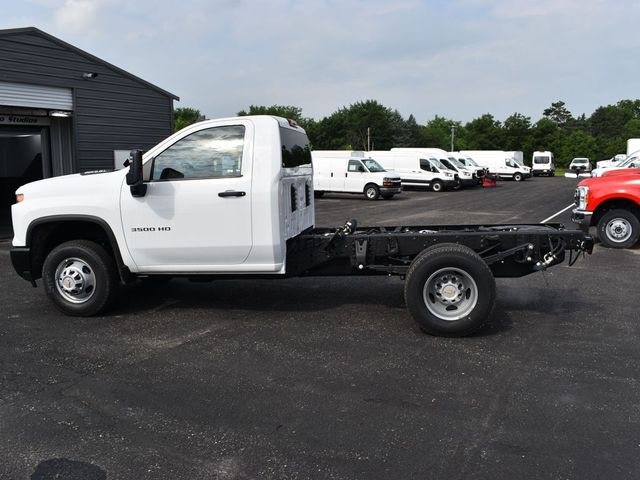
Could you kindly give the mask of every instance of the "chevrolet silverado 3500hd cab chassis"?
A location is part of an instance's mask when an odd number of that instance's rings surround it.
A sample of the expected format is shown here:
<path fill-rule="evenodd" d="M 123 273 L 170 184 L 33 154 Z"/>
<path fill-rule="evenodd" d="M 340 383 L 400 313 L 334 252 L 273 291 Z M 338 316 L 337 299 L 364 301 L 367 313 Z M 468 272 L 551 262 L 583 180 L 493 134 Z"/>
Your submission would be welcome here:
<path fill-rule="evenodd" d="M 41 277 L 47 294 L 58 308 L 70 315 L 92 316 L 104 311 L 116 297 L 119 284 L 150 276 L 213 278 L 279 278 L 309 276 L 372 275 L 397 275 L 405 279 L 404 295 L 408 309 L 423 330 L 434 335 L 461 336 L 475 332 L 489 319 L 495 300 L 495 277 L 521 277 L 563 262 L 568 249 L 571 261 L 581 252 L 591 253 L 594 241 L 582 232 L 566 230 L 560 225 L 478 225 L 359 227 L 354 219 L 337 228 L 315 228 L 311 157 L 305 132 L 293 122 L 274 117 L 258 116 L 205 121 L 185 128 L 143 154 L 134 150 L 128 169 L 91 175 L 76 175 L 45 180 L 22 186 L 16 193 L 18 202 L 12 207 L 14 236 L 11 258 L 17 273 L 34 284 Z"/>

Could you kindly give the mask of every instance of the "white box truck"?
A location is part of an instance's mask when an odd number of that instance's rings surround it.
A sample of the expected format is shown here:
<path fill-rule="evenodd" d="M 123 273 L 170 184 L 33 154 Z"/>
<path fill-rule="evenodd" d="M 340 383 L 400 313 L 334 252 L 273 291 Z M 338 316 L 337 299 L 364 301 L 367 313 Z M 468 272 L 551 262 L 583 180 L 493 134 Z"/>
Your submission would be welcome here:
<path fill-rule="evenodd" d="M 640 138 L 632 138 L 627 140 L 627 148 L 626 155 L 629 156 L 634 153 L 635 153 L 640 150 Z"/>
<path fill-rule="evenodd" d="M 335 155 L 325 152 L 312 152 L 312 157 L 314 172 L 314 188 L 315 194 L 318 198 L 326 193 L 341 193 L 362 194 L 369 200 L 377 200 L 380 196 L 384 199 L 391 199 L 395 195 L 401 193 L 401 177 L 396 173 L 386 171 L 384 167 L 370 157 L 354 157 L 341 155 Z"/>
<path fill-rule="evenodd" d="M 529 167 L 520 165 L 503 151 L 493 150 L 495 151 L 485 150 L 461 150 L 460 154 L 471 157 L 480 165 L 487 168 L 489 172 L 505 179 L 512 179 L 518 182 L 530 177 L 530 171 Z"/>
<path fill-rule="evenodd" d="M 542 175 L 555 176 L 555 167 L 554 156 L 552 152 L 548 151 L 535 151 L 532 155 L 532 169 L 531 171 L 533 176 Z"/>
<path fill-rule="evenodd" d="M 566 252 L 592 252 L 593 239 L 580 230 L 568 230 L 559 224 L 477 225 L 358 226 L 355 219 L 333 228 L 315 228 L 312 161 L 306 132 L 292 121 L 270 116 L 250 116 L 206 121 L 191 125 L 160 142 L 145 154 L 134 150 L 126 169 L 49 178 L 19 187 L 12 210 L 14 235 L 10 256 L 16 273 L 35 286 L 40 277 L 50 301 L 65 314 L 88 317 L 105 311 L 117 299 L 120 286 L 153 276 L 203 279 L 256 278 L 267 280 L 306 276 L 398 276 L 404 279 L 404 299 L 410 313 L 426 333 L 457 337 L 475 332 L 488 321 L 495 303 L 495 277 L 521 277 L 563 262 Z"/>

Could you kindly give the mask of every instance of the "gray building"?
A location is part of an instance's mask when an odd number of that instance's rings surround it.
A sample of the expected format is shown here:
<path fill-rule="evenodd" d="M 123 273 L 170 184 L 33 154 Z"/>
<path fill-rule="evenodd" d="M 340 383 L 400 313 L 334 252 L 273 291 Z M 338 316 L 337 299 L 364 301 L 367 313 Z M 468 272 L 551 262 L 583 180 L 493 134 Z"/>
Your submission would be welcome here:
<path fill-rule="evenodd" d="M 112 169 L 120 166 L 128 151 L 134 148 L 146 150 L 171 134 L 173 127 L 173 103 L 178 97 L 36 28 L 27 28 L 0 30 L 0 237 L 10 235 L 10 205 L 15 202 L 15 189 L 22 184 L 47 177 L 100 169 Z"/>

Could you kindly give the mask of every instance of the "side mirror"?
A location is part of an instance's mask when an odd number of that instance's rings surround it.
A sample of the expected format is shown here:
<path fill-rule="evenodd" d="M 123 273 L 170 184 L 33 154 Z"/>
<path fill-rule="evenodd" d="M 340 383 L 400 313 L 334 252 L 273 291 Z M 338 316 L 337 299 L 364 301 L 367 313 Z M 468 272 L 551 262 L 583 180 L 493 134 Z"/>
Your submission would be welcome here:
<path fill-rule="evenodd" d="M 142 151 L 138 150 L 133 150 L 131 153 L 131 160 L 129 163 L 129 171 L 126 176 L 127 185 L 129 185 L 132 196 L 137 197 L 144 197 L 148 186 L 144 183 L 143 172 Z"/>

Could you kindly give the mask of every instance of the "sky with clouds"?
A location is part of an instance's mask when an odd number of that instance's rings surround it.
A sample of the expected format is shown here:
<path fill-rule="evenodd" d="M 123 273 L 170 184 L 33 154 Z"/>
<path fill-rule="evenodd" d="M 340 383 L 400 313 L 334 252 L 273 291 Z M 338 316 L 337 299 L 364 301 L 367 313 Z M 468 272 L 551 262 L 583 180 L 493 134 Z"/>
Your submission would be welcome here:
<path fill-rule="evenodd" d="M 0 28 L 35 26 L 181 97 L 176 106 L 193 106 L 211 118 L 232 115 L 250 105 L 288 104 L 302 107 L 304 115 L 318 119 L 359 100 L 375 99 L 423 123 L 437 115 L 468 121 L 488 111 L 500 120 L 517 111 L 537 120 L 552 101 L 563 100 L 575 115 L 592 113 L 595 108 L 627 98 L 640 98 L 640 64 L 637 59 L 640 44 L 637 23 L 640 13 L 640 0 L 392 0 L 190 0 L 174 1 L 152 0 L 1 0 Z"/>

